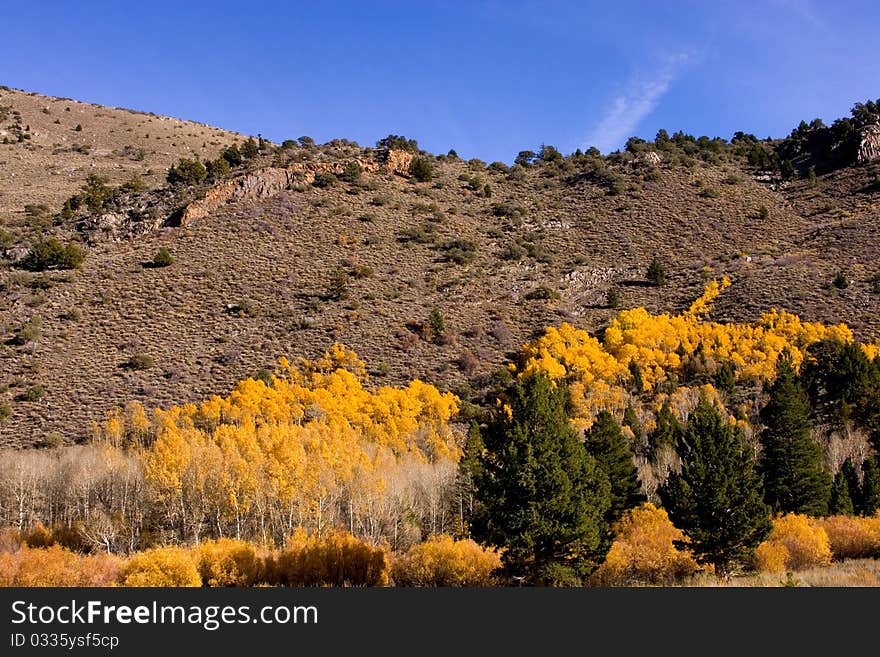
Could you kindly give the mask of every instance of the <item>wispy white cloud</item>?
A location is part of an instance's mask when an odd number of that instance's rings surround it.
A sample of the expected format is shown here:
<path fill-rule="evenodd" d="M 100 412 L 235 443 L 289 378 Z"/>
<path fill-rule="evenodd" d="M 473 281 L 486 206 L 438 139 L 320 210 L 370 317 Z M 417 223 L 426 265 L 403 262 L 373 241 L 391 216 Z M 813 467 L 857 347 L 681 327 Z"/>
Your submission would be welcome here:
<path fill-rule="evenodd" d="M 829 32 L 829 26 L 827 22 L 823 17 L 819 8 L 810 0 L 772 0 L 772 4 L 791 15 L 795 16 L 808 25 L 818 31 L 823 32 Z"/>
<path fill-rule="evenodd" d="M 643 72 L 633 76 L 628 80 L 621 93 L 614 97 L 605 113 L 591 131 L 583 143 L 583 148 L 594 146 L 605 152 L 619 148 L 636 130 L 641 121 L 653 111 L 673 84 L 681 75 L 690 58 L 688 54 L 680 54 L 667 60 L 659 70 L 654 70 L 650 76 Z"/>

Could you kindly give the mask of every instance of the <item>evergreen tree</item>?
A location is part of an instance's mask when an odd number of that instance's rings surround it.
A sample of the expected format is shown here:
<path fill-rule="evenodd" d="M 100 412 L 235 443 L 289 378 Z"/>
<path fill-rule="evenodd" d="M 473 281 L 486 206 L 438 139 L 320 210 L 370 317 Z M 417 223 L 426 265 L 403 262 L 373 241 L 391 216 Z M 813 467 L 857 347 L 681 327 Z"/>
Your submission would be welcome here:
<path fill-rule="evenodd" d="M 544 374 L 537 374 L 516 384 L 509 394 L 508 404 L 494 414 L 482 436 L 485 448 L 476 478 L 477 496 L 481 504 L 472 525 L 474 535 L 489 544 L 504 548 L 502 559 L 504 573 L 538 585 L 579 584 L 604 558 L 605 515 L 610 506 L 610 487 L 607 477 L 587 451 L 566 415 L 567 387 L 554 385 Z"/>
<path fill-rule="evenodd" d="M 761 411 L 761 419 L 765 427 L 759 436 L 763 450 L 760 464 L 764 480 L 765 501 L 774 511 L 782 513 L 796 513 L 820 516 L 826 516 L 832 478 L 823 466 L 821 448 L 812 436 L 809 399 L 800 385 L 790 356 L 786 351 L 778 358 L 776 379 L 770 387 L 768 402 Z"/>
<path fill-rule="evenodd" d="M 599 414 L 587 434 L 585 444 L 588 451 L 608 478 L 610 485 L 611 504 L 605 516 L 606 521 L 609 527 L 619 520 L 625 511 L 643 503 L 646 499 L 642 492 L 632 453 L 628 448 L 619 424 L 609 412 L 603 410 Z"/>
<path fill-rule="evenodd" d="M 469 524 L 474 515 L 476 504 L 476 481 L 481 471 L 481 459 L 484 448 L 479 426 L 476 422 L 472 422 L 469 429 L 462 456 L 459 461 L 456 482 L 457 501 L 460 526 L 459 531 L 465 536 L 469 536 Z"/>
<path fill-rule="evenodd" d="M 862 507 L 861 490 L 861 484 L 857 470 L 850 460 L 846 459 L 841 467 L 840 472 L 846 485 L 848 494 L 850 498 L 853 510 L 852 513 L 858 513 Z"/>
<path fill-rule="evenodd" d="M 635 359 L 631 359 L 628 365 L 628 369 L 632 378 L 633 388 L 636 393 L 639 394 L 643 393 L 645 389 L 641 369 Z"/>
<path fill-rule="evenodd" d="M 872 362 L 858 344 L 827 339 L 810 345 L 801 372 L 805 387 L 810 395 L 816 415 L 822 421 L 839 426 L 846 426 L 851 420 L 880 437 L 880 363 Z"/>
<path fill-rule="evenodd" d="M 645 450 L 645 444 L 643 434 L 643 428 L 632 405 L 628 405 L 625 410 L 622 425 L 628 427 L 633 432 L 633 444 L 631 448 L 634 453 L 643 455 Z"/>
<path fill-rule="evenodd" d="M 849 488 L 842 469 L 836 473 L 833 480 L 829 504 L 829 515 L 853 515 L 854 512 L 853 503 L 849 493 Z"/>
<path fill-rule="evenodd" d="M 683 428 L 672 410 L 668 402 L 664 402 L 656 418 L 656 426 L 653 432 L 649 436 L 649 449 L 653 458 L 656 458 L 657 454 L 664 446 L 677 447 L 683 433 Z"/>
<path fill-rule="evenodd" d="M 666 274 L 665 269 L 659 258 L 654 257 L 646 270 L 646 279 L 655 286 L 661 286 L 665 284 L 666 278 Z"/>
<path fill-rule="evenodd" d="M 720 390 L 724 392 L 729 396 L 733 395 L 736 389 L 736 371 L 734 366 L 730 361 L 726 361 L 715 373 L 713 379 L 715 386 Z"/>
<path fill-rule="evenodd" d="M 700 561 L 714 565 L 717 573 L 725 575 L 752 558 L 756 546 L 764 539 L 771 529 L 769 510 L 762 500 L 761 479 L 755 468 L 753 453 L 738 428 L 728 423 L 716 407 L 703 396 L 690 416 L 679 447 L 682 464 L 681 473 L 673 473 L 659 491 L 661 499 L 676 527 L 681 528 L 691 539 L 690 546 Z"/>
<path fill-rule="evenodd" d="M 874 456 L 865 460 L 862 465 L 863 479 L 860 493 L 860 505 L 859 512 L 865 516 L 874 516 L 880 506 L 880 464 L 878 464 L 878 457 Z"/>
<path fill-rule="evenodd" d="M 259 148 L 256 141 L 252 137 L 248 137 L 248 138 L 243 144 L 240 151 L 242 156 L 246 158 L 252 158 L 256 157 L 259 153 Z"/>

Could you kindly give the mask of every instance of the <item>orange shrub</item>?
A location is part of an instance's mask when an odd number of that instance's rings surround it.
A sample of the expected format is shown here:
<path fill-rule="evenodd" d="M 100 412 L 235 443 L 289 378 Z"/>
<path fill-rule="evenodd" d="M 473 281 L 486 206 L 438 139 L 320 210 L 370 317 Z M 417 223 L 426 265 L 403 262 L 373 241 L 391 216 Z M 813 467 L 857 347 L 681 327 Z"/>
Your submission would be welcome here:
<path fill-rule="evenodd" d="M 22 544 L 20 551 L 0 553 L 0 585 L 28 587 L 111 586 L 118 575 L 120 561 L 118 557 L 106 554 L 88 555 L 79 555 L 57 545 L 53 545 L 47 548 L 32 548 Z"/>
<path fill-rule="evenodd" d="M 326 531 L 320 538 L 317 534 L 309 535 L 304 529 L 298 529 L 288 540 L 287 546 L 278 554 L 273 570 L 273 579 L 275 583 L 292 586 L 385 586 L 389 584 L 390 559 L 386 548 L 372 545 L 356 538 L 347 532 L 339 530 Z"/>
<path fill-rule="evenodd" d="M 789 552 L 785 545 L 780 542 L 774 541 L 763 541 L 757 548 L 755 552 L 755 567 L 757 571 L 767 573 L 783 573 L 786 569 L 786 564 L 790 557 Z"/>
<path fill-rule="evenodd" d="M 756 553 L 756 567 L 767 572 L 781 572 L 778 568 L 778 560 L 783 557 L 784 569 L 801 570 L 830 564 L 832 556 L 828 535 L 818 520 L 802 515 L 790 513 L 773 519 L 773 528 L 768 538 L 760 547 L 764 546 L 760 556 Z M 785 549 L 784 557 L 780 547 Z"/>
<path fill-rule="evenodd" d="M 134 554 L 122 568 L 119 574 L 118 581 L 120 585 L 131 587 L 198 587 L 202 584 L 199 572 L 189 550 L 177 547 L 161 547 Z"/>
<path fill-rule="evenodd" d="M 204 542 L 198 547 L 198 569 L 205 586 L 220 587 L 239 586 L 244 587 L 253 586 L 262 580 L 264 576 L 264 561 L 252 544 L 243 541 L 226 538 Z"/>
<path fill-rule="evenodd" d="M 487 586 L 492 584 L 492 572 L 501 566 L 500 556 L 497 551 L 483 548 L 471 539 L 455 540 L 449 535 L 431 536 L 427 541 L 412 547 L 406 554 L 395 561 L 392 572 L 395 585 L 404 586 Z"/>
<path fill-rule="evenodd" d="M 22 535 L 22 541 L 32 548 L 48 547 L 54 543 L 52 531 L 45 527 L 42 522 L 38 522 L 30 531 L 26 532 Z"/>
<path fill-rule="evenodd" d="M 834 558 L 840 560 L 851 558 L 868 558 L 880 556 L 880 513 L 872 517 L 833 516 L 818 521 L 827 533 Z"/>
<path fill-rule="evenodd" d="M 602 565 L 593 576 L 594 583 L 602 585 L 629 585 L 639 583 L 661 584 L 668 583 L 694 573 L 700 568 L 689 551 L 678 549 L 673 542 L 686 540 L 682 531 L 673 526 L 666 511 L 646 502 L 643 506 L 628 511 L 614 527 L 615 539 Z"/>

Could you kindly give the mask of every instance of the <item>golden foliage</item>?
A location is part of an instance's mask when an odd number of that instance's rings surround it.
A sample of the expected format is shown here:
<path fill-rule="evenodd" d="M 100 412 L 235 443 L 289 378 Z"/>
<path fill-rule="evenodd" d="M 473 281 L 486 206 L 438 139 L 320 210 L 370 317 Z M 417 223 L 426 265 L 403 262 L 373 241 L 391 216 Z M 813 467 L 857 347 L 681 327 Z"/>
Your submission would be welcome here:
<path fill-rule="evenodd" d="M 321 535 L 311 534 L 302 529 L 297 529 L 277 556 L 273 570 L 274 583 L 290 586 L 385 586 L 389 584 L 390 566 L 390 557 L 386 548 L 372 545 L 356 538 L 346 531 L 330 530 Z"/>
<path fill-rule="evenodd" d="M 831 550 L 835 560 L 858 558 L 869 558 L 880 557 L 880 511 L 876 516 L 869 517 L 833 516 L 817 521 L 826 532 L 830 542 Z"/>
<path fill-rule="evenodd" d="M 395 561 L 392 572 L 395 584 L 401 586 L 487 586 L 492 584 L 492 572 L 501 566 L 500 554 L 492 549 L 482 547 L 471 539 L 456 540 L 446 534 L 429 537 L 425 542 L 415 545 L 404 555 Z"/>
<path fill-rule="evenodd" d="M 91 587 L 110 586 L 116 579 L 120 564 L 120 558 L 104 553 L 93 555 L 80 555 L 55 544 L 45 548 L 31 548 L 24 544 L 16 552 L 0 552 L 0 586 L 39 587 Z"/>
<path fill-rule="evenodd" d="M 602 342 L 565 322 L 559 328 L 549 327 L 540 338 L 524 346 L 519 376 L 528 376 L 536 370 L 544 371 L 553 379 L 564 379 L 569 385 L 576 414 L 574 425 L 586 429 L 600 409 L 620 414 L 630 399 L 627 388 L 634 381 L 630 364 L 637 364 L 645 391 L 656 392 L 658 385 L 679 376 L 687 366 L 711 373 L 727 363 L 732 364 L 736 379 L 766 382 L 774 378 L 777 358 L 783 350 L 789 350 L 796 366 L 802 362 L 805 349 L 814 342 L 828 338 L 851 342 L 854 338 L 849 328 L 842 324 L 833 326 L 804 322 L 797 315 L 773 309 L 751 324 L 717 323 L 706 319 L 716 297 L 731 284 L 727 278 L 708 283 L 702 295 L 681 315 L 652 314 L 642 307 L 620 311 L 605 331 Z M 872 345 L 864 345 L 866 349 L 877 349 Z"/>
<path fill-rule="evenodd" d="M 121 586 L 132 587 L 197 587 L 203 585 L 194 560 L 189 550 L 172 546 L 150 549 L 132 555 L 119 572 L 118 582 Z"/>
<path fill-rule="evenodd" d="M 254 586 L 265 578 L 265 560 L 251 543 L 234 539 L 224 538 L 205 542 L 198 546 L 198 568 L 203 584 L 212 587 L 243 587 Z"/>
<path fill-rule="evenodd" d="M 755 568 L 758 572 L 765 573 L 783 573 L 786 569 L 786 564 L 790 558 L 789 551 L 783 543 L 775 541 L 764 541 L 756 548 L 755 555 Z"/>
<path fill-rule="evenodd" d="M 786 570 L 800 570 L 828 565 L 831 561 L 832 555 L 828 534 L 818 520 L 802 515 L 790 513 L 773 519 L 773 528 L 766 541 L 760 545 L 756 553 L 756 567 L 759 571 L 772 572 L 781 572 L 779 565 L 780 558 Z"/>
<path fill-rule="evenodd" d="M 387 488 L 384 473 L 400 463 L 458 462 L 461 438 L 449 425 L 458 409 L 458 397 L 415 379 L 402 389 L 388 386 L 368 390 L 364 365 L 353 352 L 335 344 L 322 358 L 293 365 L 285 358 L 268 386 L 263 380 L 249 379 L 239 382 L 228 396 L 153 412 L 149 428 L 145 428 L 146 415 L 136 407 L 114 413 L 96 430 L 100 439 L 112 444 L 148 445 L 141 450 L 146 478 L 157 501 L 183 530 L 205 516 L 230 526 L 239 537 L 246 522 L 263 530 L 273 518 L 272 535 L 278 539 L 300 525 L 320 527 L 330 497 L 354 489 L 363 500 Z"/>
<path fill-rule="evenodd" d="M 595 583 L 602 585 L 631 585 L 636 583 L 667 584 L 696 572 L 699 568 L 689 550 L 676 548 L 675 543 L 687 541 L 685 535 L 672 524 L 666 511 L 648 503 L 628 511 L 614 527 L 615 538 L 604 562 L 593 576 Z"/>
<path fill-rule="evenodd" d="M 31 530 L 25 533 L 22 537 L 23 542 L 29 547 L 34 548 L 47 547 L 55 543 L 52 531 L 44 526 L 42 522 L 38 522 Z"/>

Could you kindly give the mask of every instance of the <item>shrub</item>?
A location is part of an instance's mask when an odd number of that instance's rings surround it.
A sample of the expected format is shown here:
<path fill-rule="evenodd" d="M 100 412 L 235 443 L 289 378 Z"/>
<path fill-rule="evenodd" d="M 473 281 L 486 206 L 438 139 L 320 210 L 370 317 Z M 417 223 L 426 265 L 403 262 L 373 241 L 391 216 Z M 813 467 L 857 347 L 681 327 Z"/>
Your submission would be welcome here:
<path fill-rule="evenodd" d="M 320 172 L 315 175 L 313 186 L 320 188 L 328 188 L 338 184 L 338 180 L 337 176 L 330 172 Z"/>
<path fill-rule="evenodd" d="M 12 415 L 12 408 L 10 403 L 4 400 L 0 400 L 0 422 L 2 422 Z"/>
<path fill-rule="evenodd" d="M 51 530 L 45 527 L 42 522 L 38 522 L 35 526 L 23 534 L 21 538 L 23 543 L 32 548 L 43 548 L 48 547 L 54 543 Z"/>
<path fill-rule="evenodd" d="M 871 288 L 874 294 L 880 294 L 880 274 L 877 274 L 872 278 L 871 283 Z"/>
<path fill-rule="evenodd" d="M 765 547 L 760 556 L 756 553 L 756 566 L 769 572 L 781 572 L 773 569 L 778 567 L 778 561 L 784 550 L 784 564 L 786 570 L 801 570 L 830 564 L 832 556 L 828 535 L 823 527 L 816 520 L 804 515 L 790 513 L 774 519 L 772 532 L 763 544 L 770 544 L 770 547 Z"/>
<path fill-rule="evenodd" d="M 433 179 L 433 165 L 425 158 L 415 157 L 411 162 L 409 172 L 412 177 L 419 182 L 427 182 Z"/>
<path fill-rule="evenodd" d="M 197 159 L 193 159 L 181 158 L 176 166 L 172 165 L 169 169 L 166 177 L 168 182 L 173 185 L 196 185 L 202 183 L 205 179 L 207 175 L 207 168 Z"/>
<path fill-rule="evenodd" d="M 240 151 L 242 156 L 249 159 L 256 157 L 259 153 L 259 148 L 257 143 L 251 135 L 243 143 Z"/>
<path fill-rule="evenodd" d="M 520 208 L 519 208 L 511 203 L 503 202 L 499 203 L 494 203 L 491 205 L 492 215 L 499 217 L 511 217 L 520 213 Z"/>
<path fill-rule="evenodd" d="M 431 336 L 433 341 L 438 344 L 442 343 L 446 331 L 444 318 L 442 312 L 436 307 L 434 307 L 431 312 L 429 318 L 429 324 L 431 331 Z"/>
<path fill-rule="evenodd" d="M 401 586 L 427 586 L 431 587 L 446 586 L 487 586 L 492 584 L 492 573 L 501 566 L 500 556 L 495 550 L 484 548 L 471 539 L 456 540 L 447 535 L 430 536 L 427 541 L 416 545 L 394 563 L 392 574 L 395 584 Z"/>
<path fill-rule="evenodd" d="M 34 316 L 25 323 L 19 330 L 16 335 L 12 340 L 12 344 L 20 346 L 39 339 L 41 321 L 39 316 Z"/>
<path fill-rule="evenodd" d="M 228 163 L 230 167 L 236 167 L 242 165 L 242 156 L 237 145 L 233 144 L 222 150 L 220 157 Z"/>
<path fill-rule="evenodd" d="M 832 516 L 818 521 L 819 525 L 825 530 L 830 542 L 831 551 L 835 560 L 840 560 L 852 558 L 874 558 L 880 556 L 880 514 L 870 517 Z"/>
<path fill-rule="evenodd" d="M 606 306 L 613 309 L 618 308 L 620 302 L 619 293 L 616 288 L 610 288 L 606 294 Z"/>
<path fill-rule="evenodd" d="M 525 295 L 525 300 L 556 300 L 560 298 L 560 294 L 556 291 L 546 286 L 540 286 L 532 290 Z"/>
<path fill-rule="evenodd" d="M 350 533 L 338 530 L 330 530 L 319 537 L 315 534 L 309 535 L 304 529 L 298 529 L 288 540 L 286 547 L 278 554 L 274 570 L 274 583 L 291 586 L 386 586 L 389 582 L 390 568 L 389 555 L 385 548 L 371 545 L 354 537 Z"/>
<path fill-rule="evenodd" d="M 356 183 L 362 177 L 362 167 L 357 161 L 350 161 L 345 166 L 339 177 L 342 180 L 349 183 Z"/>
<path fill-rule="evenodd" d="M 348 287 L 349 275 L 347 271 L 341 267 L 336 267 L 332 273 L 327 295 L 331 300 L 342 301 L 348 299 L 349 295 Z"/>
<path fill-rule="evenodd" d="M 543 162 L 550 163 L 555 163 L 562 162 L 564 158 L 560 152 L 554 147 L 550 145 L 542 145 L 537 157 Z"/>
<path fill-rule="evenodd" d="M 767 207 L 762 205 L 758 211 L 758 218 L 763 221 L 769 220 L 770 215 L 769 211 Z"/>
<path fill-rule="evenodd" d="M 120 561 L 116 556 L 106 554 L 88 555 L 79 555 L 59 545 L 52 545 L 46 548 L 32 548 L 23 544 L 16 552 L 0 552 L 0 586 L 37 587 L 64 587 L 109 586 L 117 579 Z"/>
<path fill-rule="evenodd" d="M 772 541 L 764 541 L 756 548 L 755 557 L 755 568 L 758 572 L 767 573 L 781 573 L 786 571 L 786 563 L 790 557 L 788 550 L 783 543 Z"/>
<path fill-rule="evenodd" d="M 536 157 L 536 152 L 529 150 L 519 151 L 514 161 L 516 165 L 524 167 L 532 166 L 531 165 Z"/>
<path fill-rule="evenodd" d="M 31 271 L 43 271 L 51 269 L 60 269 L 69 270 L 79 268 L 84 260 L 84 254 L 78 246 L 72 243 L 63 246 L 55 237 L 47 240 L 38 242 L 33 245 L 22 263 L 23 267 Z"/>
<path fill-rule="evenodd" d="M 155 366 L 155 360 L 151 355 L 140 353 L 136 353 L 125 364 L 126 368 L 133 370 L 140 371 L 150 369 Z"/>
<path fill-rule="evenodd" d="M 119 187 L 120 191 L 125 192 L 137 193 L 147 190 L 147 183 L 136 173 L 126 182 Z"/>
<path fill-rule="evenodd" d="M 208 176 L 215 180 L 222 178 L 222 177 L 230 172 L 230 164 L 225 158 L 220 157 L 215 160 L 210 160 L 205 163 L 206 172 Z"/>
<path fill-rule="evenodd" d="M 665 268 L 658 258 L 654 256 L 646 272 L 646 279 L 654 285 L 656 286 L 660 286 L 664 285 L 666 278 Z"/>
<path fill-rule="evenodd" d="M 647 502 L 640 507 L 629 510 L 614 526 L 614 540 L 604 562 L 594 576 L 595 583 L 606 585 L 630 585 L 636 583 L 667 584 L 696 572 L 699 567 L 688 549 L 678 549 L 676 544 L 687 540 L 682 531 L 673 526 L 666 511 Z"/>
<path fill-rule="evenodd" d="M 45 387 L 40 384 L 34 384 L 36 385 L 29 386 L 22 395 L 21 400 L 29 402 L 37 402 L 45 396 Z"/>
<path fill-rule="evenodd" d="M 618 176 L 615 176 L 609 180 L 608 185 L 608 195 L 615 196 L 622 195 L 625 191 L 625 185 L 623 179 Z"/>
<path fill-rule="evenodd" d="M 168 249 L 165 247 L 161 247 L 153 258 L 152 263 L 154 267 L 166 267 L 173 264 L 174 260 Z"/>
<path fill-rule="evenodd" d="M 477 244 L 470 240 L 460 238 L 445 241 L 438 246 L 444 253 L 444 260 L 453 262 L 460 265 L 469 263 L 475 258 L 477 249 Z"/>
<path fill-rule="evenodd" d="M 203 543 L 198 547 L 198 570 L 204 585 L 212 587 L 226 587 L 235 586 L 244 587 L 253 586 L 264 579 L 264 561 L 251 544 L 244 541 L 224 538 Z"/>
<path fill-rule="evenodd" d="M 157 548 L 134 554 L 121 569 L 117 581 L 121 586 L 134 587 L 197 587 L 202 585 L 199 572 L 189 550 L 177 547 L 170 546 Z"/>
<path fill-rule="evenodd" d="M 418 145 L 416 140 L 407 138 L 400 135 L 389 134 L 387 137 L 381 139 L 376 142 L 376 147 L 381 150 L 391 150 L 389 149 L 409 151 L 414 153 L 419 151 Z"/>
<path fill-rule="evenodd" d="M 842 289 L 846 289 L 849 285 L 849 281 L 844 271 L 838 271 L 835 275 L 832 281 L 835 288 Z"/>

